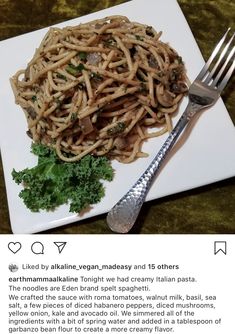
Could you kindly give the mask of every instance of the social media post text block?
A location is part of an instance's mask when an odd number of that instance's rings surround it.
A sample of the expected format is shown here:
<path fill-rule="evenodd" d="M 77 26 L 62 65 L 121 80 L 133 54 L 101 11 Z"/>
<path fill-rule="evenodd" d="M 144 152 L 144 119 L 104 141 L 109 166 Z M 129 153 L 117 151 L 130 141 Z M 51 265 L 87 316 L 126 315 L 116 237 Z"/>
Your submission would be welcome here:
<path fill-rule="evenodd" d="M 3 274 L 1 278 L 2 297 L 1 304 L 3 319 L 4 333 L 189 333 L 232 333 L 234 326 L 233 322 L 234 278 L 234 236 L 93 236 L 89 236 L 36 236 L 1 237 L 4 249 L 3 266 Z"/>

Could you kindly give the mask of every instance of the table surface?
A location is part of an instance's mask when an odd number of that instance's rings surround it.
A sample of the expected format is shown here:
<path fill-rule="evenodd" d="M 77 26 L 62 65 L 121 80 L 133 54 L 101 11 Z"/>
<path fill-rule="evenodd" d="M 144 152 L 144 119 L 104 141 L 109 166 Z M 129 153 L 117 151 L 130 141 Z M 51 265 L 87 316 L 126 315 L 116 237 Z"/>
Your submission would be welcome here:
<path fill-rule="evenodd" d="M 235 177 L 217 183 L 164 198 L 145 203 L 135 226 L 130 233 L 137 234 L 210 234 L 224 234 L 235 233 Z M 125 0 L 46 0 L 0 0 L 0 40 L 12 37 L 44 27 L 106 8 L 118 4 L 126 2 Z M 235 30 L 235 2 L 228 0 L 207 1 L 205 0 L 177 0 L 189 24 L 204 57 L 208 57 L 215 44 L 229 25 Z M 104 215 L 76 223 L 45 232 L 45 233 L 80 234 L 106 234 L 111 233 L 106 224 Z M 7 203 L 2 164 L 0 159 L 0 233 L 11 233 L 10 223 Z M 234 75 L 222 97 L 235 125 L 235 77 Z"/>

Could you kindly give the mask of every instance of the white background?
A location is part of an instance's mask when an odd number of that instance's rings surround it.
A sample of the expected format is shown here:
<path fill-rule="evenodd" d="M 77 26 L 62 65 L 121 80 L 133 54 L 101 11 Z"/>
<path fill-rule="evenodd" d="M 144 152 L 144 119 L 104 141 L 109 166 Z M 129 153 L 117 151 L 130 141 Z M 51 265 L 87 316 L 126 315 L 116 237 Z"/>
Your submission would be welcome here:
<path fill-rule="evenodd" d="M 217 296 L 215 318 L 222 318 L 222 325 L 214 327 L 192 326 L 175 327 L 175 333 L 188 334 L 201 333 L 205 334 L 234 333 L 234 308 L 235 292 L 234 288 L 235 274 L 234 270 L 235 248 L 235 236 L 229 235 L 206 235 L 202 236 L 190 235 L 181 236 L 167 235 L 153 235 L 139 236 L 129 235 L 125 236 L 119 235 L 92 235 L 82 236 L 76 235 L 34 236 L 20 235 L 16 236 L 2 235 L 0 239 L 1 243 L 1 265 L 2 271 L 0 277 L 1 297 L 0 301 L 1 315 L 1 333 L 8 333 L 8 277 L 25 275 L 35 277 L 41 274 L 37 271 L 20 269 L 17 273 L 10 273 L 8 267 L 10 263 L 16 263 L 21 268 L 23 264 L 53 264 L 57 263 L 80 264 L 133 264 L 154 264 L 159 265 L 164 264 L 179 265 L 180 269 L 176 271 L 151 271 L 143 273 L 108 271 L 94 273 L 94 275 L 113 276 L 118 274 L 126 276 L 131 275 L 160 276 L 177 274 L 177 276 L 195 276 L 198 282 L 174 285 L 162 284 L 160 294 L 169 293 L 190 293 L 191 295 L 200 293 Z M 215 256 L 214 251 L 214 241 L 227 241 L 227 256 L 220 252 Z M 36 255 L 31 252 L 31 244 L 37 241 L 44 243 L 44 254 Z M 8 248 L 8 242 L 21 242 L 22 247 L 17 254 L 13 254 Z M 60 255 L 57 248 L 54 244 L 55 240 L 68 242 Z M 93 275 L 93 272 L 77 272 L 78 275 Z M 52 275 L 68 275 L 63 271 L 59 270 Z M 205 310 L 201 313 L 206 318 Z"/>

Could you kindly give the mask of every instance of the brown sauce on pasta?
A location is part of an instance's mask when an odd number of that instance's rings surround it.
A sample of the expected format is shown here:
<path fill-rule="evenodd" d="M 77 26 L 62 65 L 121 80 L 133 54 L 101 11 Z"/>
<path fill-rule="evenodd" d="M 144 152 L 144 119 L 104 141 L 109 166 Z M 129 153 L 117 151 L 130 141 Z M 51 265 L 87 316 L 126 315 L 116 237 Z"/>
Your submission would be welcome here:
<path fill-rule="evenodd" d="M 58 156 L 65 161 L 77 161 L 87 154 L 104 155 L 115 158 L 121 162 L 128 163 L 139 157 L 147 156 L 141 150 L 142 143 L 150 137 L 158 136 L 171 130 L 171 120 L 172 116 L 178 108 L 179 103 L 187 89 L 185 82 L 185 69 L 180 56 L 167 44 L 160 41 L 161 33 L 156 32 L 153 27 L 130 21 L 125 16 L 112 16 L 100 20 L 61 29 L 57 28 L 50 28 L 25 70 L 20 70 L 11 78 L 11 82 L 16 101 L 24 110 L 28 124 L 29 134 L 34 141 L 55 147 Z"/>

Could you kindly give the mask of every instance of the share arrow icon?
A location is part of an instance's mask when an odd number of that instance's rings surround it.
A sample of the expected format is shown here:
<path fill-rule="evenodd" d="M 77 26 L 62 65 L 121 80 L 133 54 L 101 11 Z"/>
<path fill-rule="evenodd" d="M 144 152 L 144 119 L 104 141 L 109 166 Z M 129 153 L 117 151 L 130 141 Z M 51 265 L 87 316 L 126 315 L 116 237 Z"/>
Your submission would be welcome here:
<path fill-rule="evenodd" d="M 58 248 L 59 254 L 62 252 L 67 243 L 68 242 L 54 242 L 54 243 Z"/>

